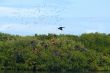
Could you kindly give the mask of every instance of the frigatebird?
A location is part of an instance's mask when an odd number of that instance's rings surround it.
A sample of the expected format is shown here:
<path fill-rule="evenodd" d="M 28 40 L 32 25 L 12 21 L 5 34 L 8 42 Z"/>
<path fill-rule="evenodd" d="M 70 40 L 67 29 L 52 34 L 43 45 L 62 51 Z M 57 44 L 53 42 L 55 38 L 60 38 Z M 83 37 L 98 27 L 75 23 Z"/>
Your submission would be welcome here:
<path fill-rule="evenodd" d="M 64 28 L 66 27 L 59 27 L 57 28 L 62 31 L 63 29 Z"/>

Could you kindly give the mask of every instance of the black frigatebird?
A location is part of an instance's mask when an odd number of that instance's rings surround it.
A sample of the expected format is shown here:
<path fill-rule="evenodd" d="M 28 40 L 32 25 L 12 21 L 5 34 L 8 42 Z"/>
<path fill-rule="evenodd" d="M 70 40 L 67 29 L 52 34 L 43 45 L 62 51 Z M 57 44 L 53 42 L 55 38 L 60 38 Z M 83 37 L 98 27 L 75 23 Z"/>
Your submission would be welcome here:
<path fill-rule="evenodd" d="M 62 31 L 63 29 L 64 28 L 66 27 L 59 27 L 57 28 Z"/>

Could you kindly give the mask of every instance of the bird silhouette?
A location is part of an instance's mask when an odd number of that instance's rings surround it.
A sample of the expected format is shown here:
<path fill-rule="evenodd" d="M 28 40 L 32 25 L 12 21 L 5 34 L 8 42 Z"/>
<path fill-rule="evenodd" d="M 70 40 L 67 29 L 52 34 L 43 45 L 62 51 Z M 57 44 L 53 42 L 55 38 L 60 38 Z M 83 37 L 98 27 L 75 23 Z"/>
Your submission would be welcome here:
<path fill-rule="evenodd" d="M 62 29 L 66 27 L 58 27 L 59 30 L 64 30 Z"/>

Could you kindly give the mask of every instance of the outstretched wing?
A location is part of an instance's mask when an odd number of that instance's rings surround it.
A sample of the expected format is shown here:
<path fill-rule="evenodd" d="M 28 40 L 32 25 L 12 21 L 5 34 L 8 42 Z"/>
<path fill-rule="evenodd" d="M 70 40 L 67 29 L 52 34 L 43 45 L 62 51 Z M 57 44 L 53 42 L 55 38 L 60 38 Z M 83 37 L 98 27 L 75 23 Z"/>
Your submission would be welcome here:
<path fill-rule="evenodd" d="M 64 30 L 62 29 L 66 27 L 64 27 L 60 27 L 57 29 L 62 30 Z"/>

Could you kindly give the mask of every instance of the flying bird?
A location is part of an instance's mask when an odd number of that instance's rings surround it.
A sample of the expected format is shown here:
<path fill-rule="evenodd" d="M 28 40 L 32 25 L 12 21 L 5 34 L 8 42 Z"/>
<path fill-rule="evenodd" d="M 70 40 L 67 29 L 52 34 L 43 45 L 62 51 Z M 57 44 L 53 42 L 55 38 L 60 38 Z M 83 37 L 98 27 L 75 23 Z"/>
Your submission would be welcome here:
<path fill-rule="evenodd" d="M 63 29 L 64 28 L 66 27 L 59 27 L 57 28 L 62 31 Z"/>

